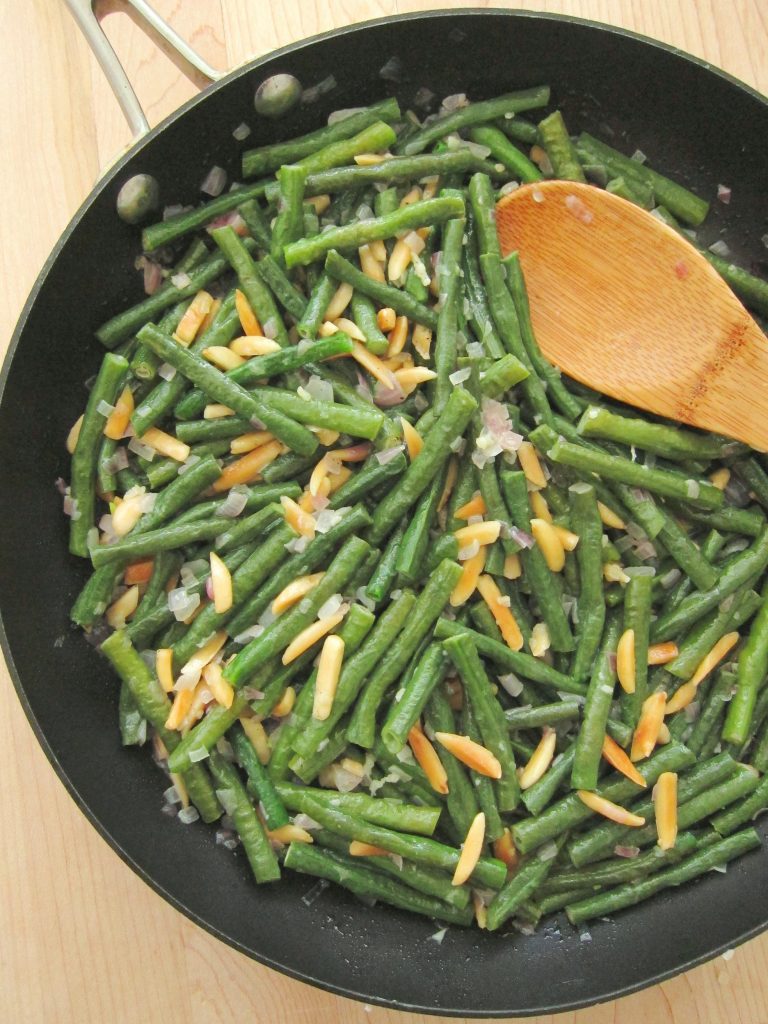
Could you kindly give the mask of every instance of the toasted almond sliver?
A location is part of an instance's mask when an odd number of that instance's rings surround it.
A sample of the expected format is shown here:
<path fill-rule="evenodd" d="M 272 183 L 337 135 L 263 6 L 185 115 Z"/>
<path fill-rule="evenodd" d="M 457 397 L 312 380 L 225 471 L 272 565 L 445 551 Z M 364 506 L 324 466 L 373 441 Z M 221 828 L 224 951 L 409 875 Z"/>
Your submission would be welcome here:
<path fill-rule="evenodd" d="M 440 514 L 447 503 L 454 489 L 458 476 L 458 458 L 452 457 L 449 461 L 444 485 L 437 506 L 437 513 Z"/>
<path fill-rule="evenodd" d="M 580 539 L 578 535 L 563 527 L 552 523 L 554 531 L 555 531 L 565 551 L 570 552 L 574 551 L 578 545 Z"/>
<path fill-rule="evenodd" d="M 658 741 L 659 732 L 663 724 L 667 697 L 665 691 L 659 691 L 649 696 L 643 703 L 639 720 L 633 736 L 630 754 L 630 758 L 634 762 L 644 759 L 650 755 Z"/>
<path fill-rule="evenodd" d="M 411 261 L 413 254 L 412 250 L 403 239 L 398 239 L 393 247 L 387 266 L 387 277 L 390 282 L 397 281 L 406 271 Z"/>
<path fill-rule="evenodd" d="M 622 634 L 618 642 L 616 653 L 616 670 L 619 682 L 625 693 L 631 694 L 635 692 L 636 681 L 635 638 L 634 629 L 627 629 Z"/>
<path fill-rule="evenodd" d="M 510 608 L 502 602 L 503 596 L 493 577 L 489 575 L 483 575 L 478 578 L 477 588 L 492 614 L 494 619 L 500 630 L 505 642 L 510 649 L 518 651 L 522 649 L 524 639 L 517 621 Z"/>
<path fill-rule="evenodd" d="M 485 814 L 481 811 L 476 815 L 469 828 L 463 844 L 462 849 L 452 880 L 454 886 L 462 885 L 468 880 L 474 870 L 481 855 L 485 837 Z"/>
<path fill-rule="evenodd" d="M 597 813 L 611 820 L 628 827 L 642 827 L 645 823 L 645 818 L 634 814 L 622 807 L 592 792 L 577 789 L 577 795 L 586 806 Z"/>
<path fill-rule="evenodd" d="M 237 288 L 235 296 L 236 309 L 244 334 L 248 336 L 263 336 L 263 332 L 260 324 L 248 300 L 243 292 Z"/>
<path fill-rule="evenodd" d="M 221 667 L 218 663 L 209 663 L 203 670 L 202 675 L 206 685 L 211 692 L 218 704 L 226 708 L 230 708 L 233 702 L 234 696 L 234 690 L 232 686 L 223 676 L 223 671 Z"/>
<path fill-rule="evenodd" d="M 408 451 L 409 458 L 412 462 L 416 458 L 422 449 L 423 445 L 423 439 L 414 426 L 405 418 L 401 417 L 401 424 L 403 433 L 403 437 Z"/>
<path fill-rule="evenodd" d="M 190 675 L 201 672 L 204 667 L 216 656 L 228 639 L 226 630 L 220 630 L 213 635 L 208 641 L 191 656 L 182 668 L 181 673 L 184 675 Z M 176 685 L 180 685 L 178 679 Z"/>
<path fill-rule="evenodd" d="M 140 438 L 141 442 L 147 444 L 160 454 L 179 462 L 185 462 L 191 453 L 190 446 L 158 428 L 151 427 Z"/>
<path fill-rule="evenodd" d="M 395 325 L 397 317 L 395 310 L 390 307 L 382 307 L 377 313 L 377 325 L 382 332 L 387 333 L 391 331 Z"/>
<path fill-rule="evenodd" d="M 282 655 L 282 664 L 286 665 L 290 663 L 338 626 L 346 613 L 348 606 L 342 605 L 342 609 L 338 613 L 323 620 L 317 620 L 299 634 L 288 646 Z"/>
<path fill-rule="evenodd" d="M 452 733 L 436 732 L 435 739 L 458 760 L 480 774 L 495 779 L 502 778 L 502 767 L 495 755 L 485 747 L 474 741 L 470 737 Z"/>
<path fill-rule="evenodd" d="M 328 635 L 325 640 L 319 657 L 315 687 L 312 718 L 322 721 L 326 720 L 330 715 L 343 663 L 345 644 L 344 639 L 337 635 Z"/>
<path fill-rule="evenodd" d="M 522 790 L 528 789 L 546 773 L 554 757 L 557 739 L 557 733 L 552 729 L 545 729 L 539 742 L 531 757 L 519 775 L 519 785 Z"/>
<path fill-rule="evenodd" d="M 553 523 L 553 518 L 546 500 L 541 491 L 532 491 L 529 495 L 530 506 L 534 516 L 543 519 L 549 523 Z"/>
<path fill-rule="evenodd" d="M 242 455 L 255 450 L 274 439 L 272 434 L 267 431 L 253 431 L 239 436 L 232 439 L 230 443 L 230 452 L 234 455 Z"/>
<path fill-rule="evenodd" d="M 224 468 L 221 475 L 211 487 L 214 492 L 219 493 L 230 489 L 237 484 L 244 484 L 253 482 L 258 479 L 262 470 L 279 456 L 283 450 L 283 446 L 277 441 L 272 441 L 248 453 L 235 462 L 228 465 Z"/>
<path fill-rule="evenodd" d="M 370 245 L 365 245 L 359 248 L 358 252 L 361 268 L 364 274 L 372 280 L 385 284 L 386 280 L 382 263 L 375 258 Z"/>
<path fill-rule="evenodd" d="M 626 524 L 623 519 L 601 501 L 597 501 L 597 505 L 601 521 L 604 525 L 610 528 L 622 530 L 626 529 Z"/>
<path fill-rule="evenodd" d="M 233 603 L 233 586 L 231 572 L 217 553 L 210 552 L 210 575 L 214 606 L 216 613 L 223 614 L 231 608 Z"/>
<path fill-rule="evenodd" d="M 529 442 L 523 442 L 520 446 L 517 453 L 521 468 L 527 480 L 535 487 L 543 489 L 547 487 L 547 480 L 541 467 L 538 454 L 534 446 Z"/>
<path fill-rule="evenodd" d="M 235 415 L 235 411 L 231 408 L 221 403 L 210 403 L 204 407 L 203 418 L 207 420 L 230 417 Z"/>
<path fill-rule="evenodd" d="M 666 707 L 666 715 L 674 714 L 689 705 L 695 697 L 699 685 L 739 641 L 740 637 L 739 632 L 733 631 L 720 638 L 699 664 L 690 680 L 681 686 L 668 701 Z"/>
<path fill-rule="evenodd" d="M 520 578 L 522 574 L 522 566 L 519 554 L 514 553 L 505 556 L 503 571 L 504 579 L 513 580 Z"/>
<path fill-rule="evenodd" d="M 323 317 L 324 321 L 334 321 L 343 314 L 350 302 L 354 291 L 353 286 L 343 281 L 337 288 L 334 294 L 331 298 L 324 312 Z"/>
<path fill-rule="evenodd" d="M 416 366 L 395 371 L 394 376 L 397 382 L 406 395 L 411 394 L 419 384 L 435 379 L 438 374 L 426 367 L 421 367 Z"/>
<path fill-rule="evenodd" d="M 76 420 L 68 433 L 65 446 L 69 455 L 73 455 L 78 441 L 84 417 L 84 412 Z M 120 435 L 122 438 L 122 431 Z"/>
<path fill-rule="evenodd" d="M 420 187 L 414 186 L 401 200 L 399 204 L 401 208 L 412 204 L 421 200 L 422 196 L 422 191 Z"/>
<path fill-rule="evenodd" d="M 112 529 L 118 537 L 124 536 L 130 532 L 139 520 L 142 514 L 142 503 L 143 493 L 125 499 L 115 506 L 112 516 Z"/>
<path fill-rule="evenodd" d="M 415 324 L 412 333 L 411 342 L 414 349 L 422 359 L 429 360 L 430 356 L 433 334 L 432 329 L 422 324 Z"/>
<path fill-rule="evenodd" d="M 395 387 L 397 382 L 395 375 L 382 361 L 358 341 L 353 341 L 354 348 L 351 354 L 353 358 L 377 380 L 386 388 L 391 388 Z"/>
<path fill-rule="evenodd" d="M 505 863 L 509 869 L 515 868 L 519 861 L 519 857 L 510 829 L 505 826 L 502 836 L 493 842 L 493 852 L 495 857 Z"/>
<path fill-rule="evenodd" d="M 265 765 L 270 761 L 271 751 L 269 737 L 261 721 L 257 717 L 241 715 L 239 721 L 243 729 L 254 748 L 261 764 Z"/>
<path fill-rule="evenodd" d="M 501 529 L 501 522 L 497 520 L 488 520 L 483 522 L 474 523 L 454 531 L 454 535 L 461 548 L 477 543 L 481 545 L 489 545 L 494 543 L 499 537 Z"/>
<path fill-rule="evenodd" d="M 120 440 L 124 435 L 135 407 L 134 397 L 130 387 L 126 386 L 118 398 L 113 411 L 107 418 L 103 431 L 104 436 L 113 440 Z"/>
<path fill-rule="evenodd" d="M 610 583 L 618 583 L 623 586 L 629 583 L 629 577 L 624 571 L 623 567 L 617 561 L 603 564 L 603 578 Z"/>
<path fill-rule="evenodd" d="M 274 615 L 279 615 L 297 603 L 316 586 L 324 576 L 324 571 L 295 578 L 274 599 L 271 606 L 271 610 Z"/>
<path fill-rule="evenodd" d="M 673 848 L 675 844 L 678 830 L 677 819 L 677 790 L 678 774 L 671 772 L 664 772 L 659 777 L 654 788 L 653 797 L 659 849 L 666 850 Z"/>
<path fill-rule="evenodd" d="M 710 474 L 709 479 L 712 484 L 720 490 L 725 490 L 731 478 L 731 470 L 727 467 L 721 467 Z"/>
<path fill-rule="evenodd" d="M 322 194 L 309 198 L 307 202 L 311 203 L 315 210 L 315 211 L 319 217 L 327 210 L 331 203 L 331 197 L 327 194 Z"/>
<path fill-rule="evenodd" d="M 219 369 L 225 372 L 235 369 L 243 365 L 246 360 L 232 349 L 225 346 L 212 346 L 205 348 L 202 353 L 203 358 Z"/>
<path fill-rule="evenodd" d="M 466 503 L 455 511 L 455 518 L 462 519 L 467 519 L 477 515 L 484 516 L 488 510 L 482 495 L 478 492 Z"/>
<path fill-rule="evenodd" d="M 116 599 L 106 611 L 105 618 L 109 626 L 114 629 L 119 629 L 123 628 L 128 618 L 135 612 L 138 605 L 140 593 L 138 584 L 128 588 L 121 596 Z"/>
<path fill-rule="evenodd" d="M 647 662 L 649 666 L 656 665 L 663 665 L 675 659 L 678 655 L 679 651 L 677 645 L 673 642 L 669 641 L 667 642 L 650 645 L 648 649 Z"/>
<path fill-rule="evenodd" d="M 447 774 L 433 745 L 423 732 L 418 722 L 411 729 L 408 735 L 408 743 L 417 762 L 426 775 L 431 787 L 438 793 L 445 795 L 449 792 Z"/>
<path fill-rule="evenodd" d="M 239 356 L 245 359 L 266 355 L 280 350 L 280 347 L 276 341 L 267 337 L 257 336 L 247 336 L 245 335 L 235 339 L 229 344 L 228 349 Z"/>
<path fill-rule="evenodd" d="M 477 554 L 462 563 L 462 574 L 449 598 L 451 607 L 457 607 L 466 603 L 474 592 L 485 565 L 487 547 L 481 546 Z"/>
<path fill-rule="evenodd" d="M 565 564 L 565 549 L 556 528 L 545 520 L 534 517 L 531 521 L 531 533 L 535 540 L 547 565 L 552 572 L 561 572 Z"/>
<path fill-rule="evenodd" d="M 352 840 L 349 845 L 349 855 L 356 857 L 383 856 L 387 856 L 389 851 L 371 844 L 357 840 Z"/>
<path fill-rule="evenodd" d="M 151 579 L 154 566 L 154 560 L 150 558 L 133 563 L 126 567 L 123 577 L 123 583 L 127 586 L 146 583 Z"/>
<path fill-rule="evenodd" d="M 267 835 L 270 840 L 285 845 L 295 842 L 310 844 L 314 843 L 314 838 L 310 832 L 292 823 L 289 823 L 278 828 L 268 831 Z"/>
<path fill-rule="evenodd" d="M 387 249 L 383 240 L 379 239 L 369 243 L 370 251 L 374 259 L 383 265 L 387 263 Z"/>
<path fill-rule="evenodd" d="M 280 701 L 276 704 L 271 713 L 273 717 L 280 718 L 288 716 L 295 706 L 296 696 L 296 692 L 293 686 L 287 686 L 282 695 Z"/>
<path fill-rule="evenodd" d="M 166 693 L 170 693 L 173 689 L 174 685 L 173 670 L 173 652 L 172 648 L 160 648 L 156 650 L 155 661 L 155 671 L 158 679 L 163 689 Z"/>
<path fill-rule="evenodd" d="M 315 535 L 316 527 L 314 518 L 309 514 L 302 510 L 300 506 L 292 499 L 286 495 L 282 495 L 280 500 L 283 507 L 286 521 L 299 535 L 312 539 Z"/>
<path fill-rule="evenodd" d="M 194 690 L 187 689 L 176 692 L 171 709 L 165 723 L 165 728 L 171 730 L 175 730 L 179 728 L 191 707 L 194 699 Z"/>
<path fill-rule="evenodd" d="M 366 337 L 362 330 L 351 320 L 345 317 L 337 317 L 334 322 L 339 331 L 343 332 L 353 339 L 362 343 L 366 343 Z"/>
<path fill-rule="evenodd" d="M 208 315 L 210 311 L 214 301 L 211 295 L 204 290 L 197 293 L 186 310 L 173 335 L 174 339 L 186 347 L 194 340 Z"/>
<path fill-rule="evenodd" d="M 634 765 L 626 753 L 610 736 L 606 735 L 603 742 L 602 755 L 608 763 L 612 765 L 615 769 L 640 786 L 646 786 L 646 781 Z"/>
<path fill-rule="evenodd" d="M 398 316 L 396 320 L 395 326 L 388 336 L 388 342 L 387 355 L 392 356 L 400 354 L 404 347 L 408 337 L 409 323 L 408 318 L 404 316 Z"/>

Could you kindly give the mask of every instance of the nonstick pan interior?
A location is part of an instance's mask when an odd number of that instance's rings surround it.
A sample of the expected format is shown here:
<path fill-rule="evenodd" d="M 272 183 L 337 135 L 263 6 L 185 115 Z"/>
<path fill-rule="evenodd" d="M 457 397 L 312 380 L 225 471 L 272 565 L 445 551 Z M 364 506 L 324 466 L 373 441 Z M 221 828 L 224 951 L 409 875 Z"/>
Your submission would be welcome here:
<path fill-rule="evenodd" d="M 67 554 L 66 525 L 53 481 L 68 471 L 63 439 L 84 403 L 83 381 L 95 372 L 101 353 L 92 332 L 108 315 L 141 298 L 141 281 L 133 266 L 139 237 L 113 214 L 116 192 L 127 176 L 142 171 L 160 179 L 163 203 L 198 201 L 201 173 L 218 162 L 237 180 L 240 149 L 318 127 L 332 109 L 358 106 L 394 93 L 407 106 L 422 86 L 439 97 L 461 91 L 476 99 L 547 81 L 572 130 L 587 129 L 626 150 L 642 149 L 652 165 L 712 198 L 720 181 L 734 189 L 730 206 L 716 205 L 704 240 L 725 235 L 737 261 L 758 262 L 764 255 L 768 103 L 744 86 L 668 48 L 610 28 L 554 17 L 495 11 L 470 11 L 398 18 L 355 27 L 292 46 L 236 72 L 162 124 L 102 180 L 58 243 L 25 308 L 6 364 L 0 416 L 0 520 L 5 528 L 0 556 L 0 599 L 6 655 L 27 714 L 60 777 L 103 836 L 159 893 L 208 930 L 269 966 L 343 994 L 406 1009 L 479 1016 L 544 1013 L 604 1000 L 663 979 L 761 931 L 768 922 L 764 853 L 759 851 L 715 875 L 578 933 L 554 918 L 533 935 L 493 935 L 451 928 L 440 945 L 430 939 L 436 925 L 381 906 L 367 907 L 337 889 L 318 890 L 308 878 L 289 875 L 277 886 L 254 888 L 244 857 L 214 845 L 214 830 L 199 824 L 187 827 L 161 814 L 163 780 L 146 751 L 121 750 L 116 726 L 117 684 L 109 668 L 68 622 L 68 611 L 87 571 Z M 235 143 L 231 130 L 243 120 L 255 124 L 251 99 L 257 82 L 276 71 L 291 71 L 307 86 L 335 76 L 335 88 L 276 124 L 261 122 L 246 143 Z"/>

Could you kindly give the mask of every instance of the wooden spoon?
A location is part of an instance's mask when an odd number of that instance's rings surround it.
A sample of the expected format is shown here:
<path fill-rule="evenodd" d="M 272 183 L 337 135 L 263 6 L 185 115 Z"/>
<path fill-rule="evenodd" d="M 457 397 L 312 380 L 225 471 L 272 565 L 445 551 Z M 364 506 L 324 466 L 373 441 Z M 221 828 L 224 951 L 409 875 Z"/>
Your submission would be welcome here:
<path fill-rule="evenodd" d="M 534 331 L 544 354 L 566 374 L 614 398 L 665 417 L 741 440 L 762 451 L 768 450 L 768 345 L 764 334 L 718 274 L 687 240 L 644 210 L 608 192 L 589 185 L 564 181 L 550 181 L 525 185 L 502 199 L 496 207 L 496 222 L 503 254 L 518 250 L 528 290 Z"/>

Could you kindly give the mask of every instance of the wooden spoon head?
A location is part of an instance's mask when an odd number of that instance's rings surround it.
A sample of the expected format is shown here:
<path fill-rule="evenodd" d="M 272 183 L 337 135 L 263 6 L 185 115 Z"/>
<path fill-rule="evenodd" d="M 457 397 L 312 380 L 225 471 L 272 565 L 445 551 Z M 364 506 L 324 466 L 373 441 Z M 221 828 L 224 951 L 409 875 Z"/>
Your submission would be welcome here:
<path fill-rule="evenodd" d="M 764 334 L 718 274 L 686 239 L 639 207 L 594 186 L 564 181 L 547 181 L 524 186 L 503 198 L 497 205 L 497 228 L 503 254 L 518 251 L 529 295 L 534 332 L 545 355 L 568 375 L 613 398 L 666 417 L 736 438 L 764 451 L 768 449 L 768 348 Z"/>

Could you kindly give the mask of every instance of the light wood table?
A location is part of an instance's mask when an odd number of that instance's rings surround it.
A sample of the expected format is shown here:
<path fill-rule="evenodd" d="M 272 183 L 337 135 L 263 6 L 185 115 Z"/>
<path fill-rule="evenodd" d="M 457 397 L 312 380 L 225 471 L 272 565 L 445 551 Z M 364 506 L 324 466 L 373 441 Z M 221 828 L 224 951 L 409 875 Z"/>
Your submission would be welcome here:
<path fill-rule="evenodd" d="M 212 1024 L 222 1022 L 413 1024 L 434 1019 L 368 1007 L 312 989 L 258 965 L 203 932 L 163 902 L 124 865 L 78 812 L 43 756 L 22 713 L 4 668 L 0 668 L 0 1021 L 16 1024 L 146 1024 Z M 4 1 L 0 18 L 1 167 L 0 315 L 5 346 L 26 296 L 49 250 L 103 167 L 129 141 L 117 107 L 61 0 Z M 572 14 L 625 26 L 694 52 L 768 94 L 768 7 L 763 0 L 524 0 L 512 6 Z M 374 17 L 441 5 L 417 0 L 155 0 L 156 7 L 215 66 L 224 68 L 304 36 Z M 690 973 L 615 1003 L 563 1016 L 558 1021 L 585 1024 L 766 1024 L 768 1018 L 767 934 L 739 949 L 728 962 L 721 958 Z M 106 21 L 153 124 L 191 95 L 195 87 L 117 10 Z M 445 0 L 444 7 L 470 6 Z"/>

